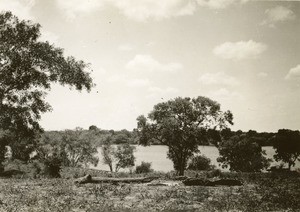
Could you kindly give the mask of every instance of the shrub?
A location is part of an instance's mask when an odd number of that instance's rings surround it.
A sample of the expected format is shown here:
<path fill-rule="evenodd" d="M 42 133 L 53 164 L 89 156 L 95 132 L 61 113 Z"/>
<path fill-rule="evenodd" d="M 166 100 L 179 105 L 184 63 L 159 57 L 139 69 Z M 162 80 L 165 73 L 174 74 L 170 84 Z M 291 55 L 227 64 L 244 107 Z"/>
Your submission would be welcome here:
<path fill-rule="evenodd" d="M 136 171 L 134 171 L 138 174 L 142 173 L 146 173 L 153 172 L 153 169 L 151 169 L 151 163 L 142 161 L 141 164 L 141 165 L 136 166 Z"/>
<path fill-rule="evenodd" d="M 46 158 L 45 158 L 43 162 L 44 166 L 42 171 L 43 175 L 50 177 L 52 177 L 56 178 L 60 177 L 60 172 L 62 164 L 62 160 L 58 157 L 55 155 L 51 156 L 50 156 Z"/>
<path fill-rule="evenodd" d="M 196 155 L 198 156 L 193 156 L 190 161 L 188 165 L 188 169 L 191 170 L 208 170 L 212 169 L 211 160 L 205 156 L 203 155 Z"/>

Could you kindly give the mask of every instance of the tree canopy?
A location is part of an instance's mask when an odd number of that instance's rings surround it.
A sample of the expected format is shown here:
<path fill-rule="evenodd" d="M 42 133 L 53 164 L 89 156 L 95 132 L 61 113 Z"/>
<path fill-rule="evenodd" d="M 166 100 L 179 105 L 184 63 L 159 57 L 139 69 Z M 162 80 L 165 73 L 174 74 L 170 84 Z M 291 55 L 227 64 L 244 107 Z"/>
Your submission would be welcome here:
<path fill-rule="evenodd" d="M 279 129 L 278 132 L 271 140 L 275 149 L 276 153 L 274 157 L 276 161 L 283 161 L 283 162 L 288 164 L 289 169 L 291 169 L 291 167 L 295 165 L 296 160 L 300 160 L 300 133 L 299 131 L 295 131 L 284 129 Z"/>
<path fill-rule="evenodd" d="M 98 164 L 98 157 L 95 155 L 98 153 L 97 148 L 95 140 L 95 134 L 84 130 L 80 128 L 76 128 L 75 130 L 66 130 L 62 133 L 53 133 L 43 134 L 40 139 L 39 146 L 36 151 L 38 158 L 43 160 L 54 155 L 61 161 L 62 165 L 70 167 L 86 167 L 91 164 L 95 166 Z"/>
<path fill-rule="evenodd" d="M 139 135 L 140 144 L 147 145 L 154 141 L 158 141 L 159 143 L 169 147 L 168 156 L 174 163 L 174 169 L 181 175 L 183 175 L 187 165 L 188 160 L 194 153 L 198 152 L 198 145 L 199 145 L 206 141 L 206 132 L 210 129 L 214 129 L 214 130 L 227 128 L 228 124 L 232 124 L 233 116 L 230 111 L 222 112 L 220 108 L 220 104 L 206 97 L 200 96 L 196 98 L 184 98 L 180 97 L 155 105 L 153 111 L 149 113 L 148 118 L 141 116 L 138 117 L 137 131 Z"/>
<path fill-rule="evenodd" d="M 217 159 L 218 162 L 222 163 L 222 167 L 225 168 L 229 167 L 231 171 L 252 172 L 257 172 L 263 169 L 268 167 L 270 161 L 263 156 L 266 154 L 259 143 L 259 139 L 255 137 L 255 133 L 250 132 L 250 133 L 241 134 L 223 138 L 223 140 L 218 144 L 218 148 L 220 156 Z"/>
<path fill-rule="evenodd" d="M 51 111 L 51 106 L 44 100 L 48 90 L 50 90 L 52 83 L 58 83 L 62 85 L 68 85 L 78 90 L 87 89 L 89 92 L 93 85 L 92 80 L 88 71 L 88 64 L 80 60 L 78 62 L 73 56 L 65 57 L 63 53 L 63 49 L 56 47 L 48 42 L 40 41 L 41 32 L 40 31 L 41 26 L 30 21 L 20 20 L 10 12 L 2 12 L 0 15 L 0 112 L 0 130 L 12 132 L 13 135 L 18 138 L 32 138 L 42 129 L 38 122 L 41 117 L 41 114 L 46 112 Z M 8 145 L 9 140 L 7 136 L 0 137 L 0 146 Z"/>

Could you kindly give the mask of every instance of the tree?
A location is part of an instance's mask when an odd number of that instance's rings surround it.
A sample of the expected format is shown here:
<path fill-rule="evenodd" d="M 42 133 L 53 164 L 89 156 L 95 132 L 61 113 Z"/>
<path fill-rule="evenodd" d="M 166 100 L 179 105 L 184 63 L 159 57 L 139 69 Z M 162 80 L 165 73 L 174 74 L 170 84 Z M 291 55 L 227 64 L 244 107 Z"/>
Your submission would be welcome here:
<path fill-rule="evenodd" d="M 267 154 L 265 152 L 259 144 L 259 139 L 258 141 L 255 137 L 251 137 L 251 132 L 249 135 L 245 134 L 235 135 L 229 138 L 222 141 L 218 146 L 220 156 L 217 161 L 222 163 L 222 167 L 226 169 L 229 165 L 231 171 L 252 172 L 256 172 L 268 167 L 270 161 L 263 156 Z"/>
<path fill-rule="evenodd" d="M 10 132 L 18 137 L 26 138 L 30 139 L 43 130 L 38 122 L 42 113 L 51 111 L 51 106 L 44 100 L 47 93 L 51 88 L 52 83 L 59 83 L 63 85 L 68 85 L 79 90 L 85 89 L 89 91 L 93 85 L 91 77 L 87 71 L 88 65 L 82 61 L 78 61 L 73 57 L 64 57 L 63 53 L 63 49 L 55 47 L 47 42 L 39 41 L 40 34 L 40 25 L 32 23 L 31 21 L 24 21 L 20 20 L 10 12 L 0 13 L 0 112 L 0 130 Z M 1 150 L 4 145 L 8 145 L 9 141 L 8 137 L 0 137 Z"/>
<path fill-rule="evenodd" d="M 131 144 L 127 143 L 120 144 L 116 147 L 112 145 L 114 142 L 114 135 L 108 135 L 102 142 L 101 151 L 103 163 L 108 165 L 110 169 L 111 172 L 113 172 L 113 166 L 115 166 L 115 172 L 118 172 L 120 168 L 125 168 L 134 166 L 135 162 L 135 158 L 133 153 L 135 149 L 135 147 L 130 145 Z"/>
<path fill-rule="evenodd" d="M 89 130 L 94 131 L 98 131 L 100 129 L 96 126 L 94 125 L 90 125 L 92 126 L 89 126 Z"/>
<path fill-rule="evenodd" d="M 118 145 L 116 150 L 114 153 L 115 161 L 116 159 L 115 171 L 118 172 L 120 168 L 122 168 L 133 167 L 135 164 L 135 158 L 133 153 L 135 149 L 135 147 L 130 145 L 127 143 L 125 144 Z"/>
<path fill-rule="evenodd" d="M 94 144 L 94 134 L 89 131 L 85 131 L 79 127 L 74 130 L 67 130 L 62 133 L 53 131 L 42 134 L 39 140 L 39 144 L 36 150 L 36 155 L 31 159 L 38 159 L 43 165 L 43 173 L 52 177 L 60 177 L 59 172 L 62 166 L 73 167 L 80 167 L 87 166 L 91 164 L 96 166 L 98 162 L 98 158 L 96 156 L 97 152 L 97 148 Z"/>
<path fill-rule="evenodd" d="M 72 167 L 76 167 L 87 166 L 90 164 L 97 166 L 99 160 L 97 156 L 94 156 L 98 153 L 97 148 L 94 141 L 95 140 L 95 136 L 92 132 L 88 131 L 84 131 L 84 130 L 80 128 L 76 128 L 75 130 L 67 130 L 63 133 L 61 141 L 61 145 L 63 145 L 65 151 L 67 156 L 67 162 L 65 165 Z"/>
<path fill-rule="evenodd" d="M 112 147 L 112 141 L 111 136 L 108 136 L 103 142 L 101 149 L 101 151 L 103 159 L 103 163 L 108 165 L 110 169 L 111 172 L 113 172 L 113 163 L 115 159 L 114 160 L 115 149 L 113 145 Z"/>
<path fill-rule="evenodd" d="M 288 167 L 290 171 L 291 167 L 295 165 L 296 160 L 300 161 L 300 133 L 299 131 L 295 131 L 284 129 L 280 129 L 277 133 L 271 140 L 275 149 L 276 153 L 274 157 L 276 161 L 283 161 L 283 162 L 288 164 Z"/>
<path fill-rule="evenodd" d="M 179 97 L 172 100 L 155 105 L 153 111 L 149 113 L 148 118 L 140 115 L 137 119 L 137 131 L 139 135 L 139 142 L 143 145 L 150 145 L 153 141 L 157 141 L 161 144 L 168 146 L 168 156 L 173 162 L 174 168 L 179 175 L 183 175 L 187 165 L 189 158 L 199 151 L 197 146 L 207 141 L 206 136 L 207 129 L 221 129 L 226 128 L 228 124 L 233 124 L 232 121 L 233 117 L 231 111 L 222 112 L 220 108 L 220 104 L 208 98 L 200 96 L 196 98 L 183 98 Z"/>

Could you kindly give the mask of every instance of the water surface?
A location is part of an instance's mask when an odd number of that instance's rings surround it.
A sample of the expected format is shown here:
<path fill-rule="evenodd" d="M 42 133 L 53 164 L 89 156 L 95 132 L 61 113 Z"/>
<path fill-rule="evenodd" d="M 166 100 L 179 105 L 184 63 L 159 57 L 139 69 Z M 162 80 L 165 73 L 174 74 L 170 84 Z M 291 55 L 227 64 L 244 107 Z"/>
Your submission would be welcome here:
<path fill-rule="evenodd" d="M 135 164 L 140 165 L 142 161 L 147 162 L 151 162 L 152 168 L 156 171 L 160 171 L 167 172 L 173 170 L 173 164 L 171 160 L 167 158 L 168 147 L 163 145 L 154 145 L 145 147 L 143 146 L 135 145 L 136 149 L 134 153 L 136 159 Z M 219 152 L 217 148 L 213 146 L 199 146 L 199 149 L 202 154 L 211 159 L 211 163 L 221 170 L 228 171 L 228 169 L 222 169 L 220 165 L 217 161 L 217 159 L 219 156 Z M 102 163 L 102 158 L 100 148 L 98 150 L 98 156 L 100 161 L 96 169 L 105 170 L 109 171 L 108 165 Z M 275 150 L 271 147 L 263 147 L 267 154 L 265 157 L 273 159 L 273 155 L 275 154 Z M 294 168 L 300 168 L 300 163 L 298 160 Z M 278 165 L 281 163 L 272 161 L 271 165 Z"/>

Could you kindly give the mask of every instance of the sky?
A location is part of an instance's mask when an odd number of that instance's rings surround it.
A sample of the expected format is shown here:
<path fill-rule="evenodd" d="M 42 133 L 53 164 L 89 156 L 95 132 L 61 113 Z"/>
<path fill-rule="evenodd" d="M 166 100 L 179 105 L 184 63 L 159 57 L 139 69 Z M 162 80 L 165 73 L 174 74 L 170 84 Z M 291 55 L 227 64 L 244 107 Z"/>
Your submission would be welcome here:
<path fill-rule="evenodd" d="M 77 127 L 87 128 L 93 124 L 102 129 L 126 129 L 131 130 L 136 127 L 136 118 L 140 115 L 147 115 L 157 103 L 178 97 L 189 97 L 206 96 L 220 103 L 222 110 L 230 110 L 234 117 L 233 129 L 247 131 L 251 129 L 261 132 L 274 132 L 283 128 L 300 131 L 300 1 L 201 0 L 52 0 L 0 0 L 0 10 L 10 10 L 21 19 L 31 20 L 41 25 L 41 40 L 46 40 L 58 47 L 63 48 L 66 56 L 71 55 L 90 64 L 91 75 L 96 85 L 91 92 L 81 91 L 58 85 L 53 86 L 46 99 L 53 107 L 53 111 L 43 115 L 40 123 L 45 130 L 56 130 L 73 129 Z"/>

